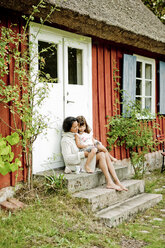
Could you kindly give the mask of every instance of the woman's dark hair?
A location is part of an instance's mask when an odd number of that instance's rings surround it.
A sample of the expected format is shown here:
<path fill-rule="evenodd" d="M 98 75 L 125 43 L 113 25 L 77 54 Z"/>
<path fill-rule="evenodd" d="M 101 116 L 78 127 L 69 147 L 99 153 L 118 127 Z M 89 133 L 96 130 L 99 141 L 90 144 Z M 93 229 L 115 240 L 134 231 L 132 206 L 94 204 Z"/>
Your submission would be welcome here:
<path fill-rule="evenodd" d="M 88 125 L 84 116 L 80 116 L 76 117 L 78 124 L 81 126 L 85 124 L 86 126 L 86 130 L 85 128 L 84 132 L 89 133 L 91 132 L 91 129 Z"/>
<path fill-rule="evenodd" d="M 72 125 L 75 121 L 76 121 L 78 120 L 74 117 L 68 117 L 64 119 L 63 124 L 63 128 L 64 132 L 70 132 Z"/>

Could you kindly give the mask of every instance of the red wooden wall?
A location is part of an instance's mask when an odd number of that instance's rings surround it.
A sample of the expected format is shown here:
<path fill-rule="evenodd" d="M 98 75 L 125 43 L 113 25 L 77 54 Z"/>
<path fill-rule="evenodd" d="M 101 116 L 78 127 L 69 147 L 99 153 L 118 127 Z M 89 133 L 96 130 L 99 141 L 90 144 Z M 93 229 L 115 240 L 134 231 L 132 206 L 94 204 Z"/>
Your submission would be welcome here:
<path fill-rule="evenodd" d="M 12 173 L 8 173 L 5 177 L 0 174 L 0 188 L 2 188 L 8 186 L 14 186 L 16 182 L 23 181 L 27 181 L 26 180 L 27 171 L 24 165 L 24 158 L 21 147 L 19 146 L 15 146 L 14 149 L 15 157 L 17 157 L 21 155 L 22 168 L 17 172 Z M 11 134 L 12 131 L 9 126 L 14 127 L 13 118 L 11 112 L 10 114 L 8 108 L 5 108 L 3 104 L 1 102 L 0 104 L 0 133 L 1 133 L 3 137 L 5 137 L 10 134 Z M 12 15 L 12 17 L 9 15 L 4 14 L 2 10 L 0 12 L 0 36 L 1 34 L 1 26 L 10 27 L 12 23 L 13 24 L 17 23 L 19 25 L 11 27 L 15 30 L 15 31 L 19 33 L 22 32 L 22 26 L 21 22 L 18 18 L 17 16 Z M 9 66 L 9 75 L 4 77 L 3 80 L 6 84 L 7 85 L 13 84 L 12 83 L 13 77 L 13 73 L 14 61 L 12 60 Z M 18 128 L 22 127 L 21 126 L 21 123 L 19 119 L 16 119 L 16 123 Z M 20 44 L 20 50 L 21 52 L 24 48 L 22 44 Z"/>
<path fill-rule="evenodd" d="M 95 40 L 93 40 L 92 51 L 92 65 L 93 103 L 93 129 L 95 137 L 99 140 L 107 147 L 106 134 L 107 130 L 106 129 L 107 120 L 106 115 L 113 116 L 117 113 L 120 114 L 120 108 L 118 102 L 116 105 L 116 98 L 120 100 L 119 94 L 114 90 L 116 87 L 116 82 L 113 77 L 113 73 L 116 67 L 120 70 L 115 74 L 120 76 L 119 81 L 121 85 L 122 75 L 123 55 L 124 53 L 133 54 L 133 52 L 127 48 L 127 50 L 113 45 L 111 45 L 106 42 Z M 129 152 L 123 147 L 112 147 L 111 154 L 118 159 L 123 159 L 129 157 Z M 165 133 L 165 118 L 161 118 L 157 117 L 156 122 L 160 124 L 161 130 L 155 132 L 155 136 L 161 133 Z M 158 90 L 158 78 L 156 75 L 156 100 L 155 104 L 156 112 L 158 112 L 157 105 L 158 107 L 158 101 L 159 95 Z M 158 61 L 156 60 L 156 72 L 158 68 Z M 153 126 L 153 122 L 150 122 L 149 125 Z M 141 55 L 146 56 L 150 56 L 143 53 Z M 158 149 L 161 149 L 161 146 L 159 145 Z M 151 56 L 156 59 L 157 57 Z M 134 51 L 135 54 L 138 51 Z"/>

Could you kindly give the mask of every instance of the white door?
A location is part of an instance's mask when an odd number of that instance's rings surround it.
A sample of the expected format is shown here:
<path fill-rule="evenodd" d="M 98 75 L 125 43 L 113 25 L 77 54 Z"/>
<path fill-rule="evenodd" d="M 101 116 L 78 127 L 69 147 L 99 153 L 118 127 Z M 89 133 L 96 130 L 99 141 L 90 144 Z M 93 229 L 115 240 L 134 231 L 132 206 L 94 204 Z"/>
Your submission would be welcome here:
<path fill-rule="evenodd" d="M 65 104 L 65 116 L 73 116 L 84 115 L 90 123 L 91 125 L 90 114 L 91 116 L 91 111 L 90 109 L 91 105 L 91 101 L 88 100 L 91 98 L 91 92 L 89 84 L 90 80 L 90 70 L 89 72 L 90 64 L 90 55 L 88 58 L 88 49 L 87 44 L 83 44 L 82 42 L 73 40 L 74 39 L 69 38 L 65 38 L 64 41 L 64 71 L 65 95 L 66 99 Z"/>
<path fill-rule="evenodd" d="M 49 73 L 53 78 L 57 76 L 57 80 L 53 83 L 49 83 L 50 90 L 48 98 L 46 98 L 40 112 L 45 115 L 49 115 L 49 123 L 46 135 L 40 134 L 36 140 L 33 147 L 33 174 L 43 171 L 65 166 L 61 155 L 60 145 L 62 126 L 63 119 L 68 116 L 73 116 L 84 115 L 88 121 L 89 124 L 92 125 L 92 95 L 91 72 L 91 39 L 75 35 L 52 28 L 43 26 L 37 36 L 36 42 L 37 46 L 34 46 L 34 49 L 42 50 L 51 44 L 57 44 L 56 49 L 50 51 L 45 54 L 45 73 Z M 41 26 L 37 24 L 33 24 L 31 28 L 31 33 L 35 33 Z M 35 70 L 38 70 L 39 66 L 39 62 L 35 60 L 36 64 Z M 42 87 L 42 83 L 40 83 L 38 87 Z"/>

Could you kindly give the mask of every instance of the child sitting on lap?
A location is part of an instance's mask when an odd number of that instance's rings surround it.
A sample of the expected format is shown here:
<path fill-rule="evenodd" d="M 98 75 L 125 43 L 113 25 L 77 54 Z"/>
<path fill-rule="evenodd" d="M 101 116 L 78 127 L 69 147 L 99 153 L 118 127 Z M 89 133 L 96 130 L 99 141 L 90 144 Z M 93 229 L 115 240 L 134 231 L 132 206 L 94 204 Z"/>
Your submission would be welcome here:
<path fill-rule="evenodd" d="M 94 139 L 90 128 L 89 127 L 86 121 L 85 117 L 81 116 L 76 117 L 78 124 L 78 132 L 79 133 L 75 134 L 75 138 L 76 144 L 78 148 L 89 153 L 85 166 L 85 168 L 86 172 L 91 173 L 92 173 L 91 169 L 90 169 L 89 165 L 91 161 L 97 152 L 107 152 L 107 149 L 98 141 Z M 109 154 L 110 157 L 113 162 L 115 162 L 118 160 L 114 158 Z"/>

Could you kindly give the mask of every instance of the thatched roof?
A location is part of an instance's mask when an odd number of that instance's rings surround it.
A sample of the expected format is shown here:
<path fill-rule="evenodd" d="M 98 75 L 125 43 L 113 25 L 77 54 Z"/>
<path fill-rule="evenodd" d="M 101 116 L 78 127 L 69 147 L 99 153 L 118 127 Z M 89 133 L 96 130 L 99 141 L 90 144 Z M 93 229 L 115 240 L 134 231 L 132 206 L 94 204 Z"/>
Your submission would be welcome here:
<path fill-rule="evenodd" d="M 165 55 L 165 27 L 155 15 L 143 4 L 141 0 L 47 0 L 48 5 L 58 5 L 62 11 L 56 11 L 51 17 L 51 22 L 61 25 L 74 30 L 79 33 L 97 37 L 132 46 Z M 10 1 L 0 0 L 0 6 L 12 9 L 26 13 L 30 12 L 30 6 L 39 1 L 35 0 L 23 1 L 16 0 Z M 39 16 L 46 15 L 46 10 L 42 9 Z"/>

